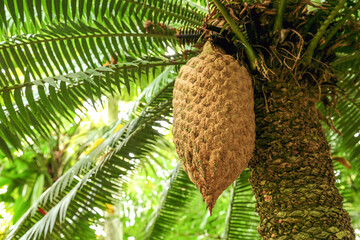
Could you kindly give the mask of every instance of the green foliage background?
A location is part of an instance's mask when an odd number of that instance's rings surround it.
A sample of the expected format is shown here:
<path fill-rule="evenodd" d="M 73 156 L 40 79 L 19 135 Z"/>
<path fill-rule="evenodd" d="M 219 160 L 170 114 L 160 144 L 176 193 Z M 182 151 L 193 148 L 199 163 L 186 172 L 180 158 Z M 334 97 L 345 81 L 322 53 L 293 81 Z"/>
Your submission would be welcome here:
<path fill-rule="evenodd" d="M 200 195 L 179 166 L 170 135 L 172 90 L 179 68 L 199 52 L 191 45 L 180 45 L 174 28 L 197 33 L 207 12 L 206 1 L 148 0 L 0 0 L 0 202 L 13 217 L 9 223 L 0 215 L 0 238 L 15 239 L 118 239 L 122 237 L 126 239 L 259 239 L 256 229 L 258 218 L 254 210 L 255 200 L 247 180 L 249 172 L 245 172 L 218 200 L 212 216 L 208 215 Z M 349 32 L 347 28 L 340 28 L 350 19 L 359 22 L 360 2 L 351 0 L 335 1 L 329 0 L 322 3 L 327 8 L 316 8 L 312 21 L 324 23 L 315 36 L 327 43 L 332 37 L 347 36 L 350 44 L 334 49 L 337 58 L 331 63 L 337 70 L 339 93 L 337 108 L 318 107 L 337 130 L 343 132 L 341 136 L 324 124 L 334 156 L 346 158 L 352 166 L 351 170 L 336 162 L 337 183 L 358 234 L 360 230 L 360 179 L 359 142 L 360 98 L 359 75 L 360 67 L 359 32 Z M 108 121 L 93 122 L 104 108 Z M 291 1 L 279 0 L 273 5 L 300 4 L 297 0 Z M 152 20 L 154 28 L 145 30 L 144 23 L 148 19 Z M 311 52 L 322 49 L 318 41 L 313 41 Z M 124 102 L 134 102 L 132 109 L 125 109 Z M 111 61 L 111 56 L 118 60 L 105 67 L 106 63 Z M 253 5 L 264 1 L 242 1 Z M 103 237 L 99 229 L 105 230 L 107 237 Z M 160 22 L 170 27 L 161 28 Z M 99 113 L 90 115 L 89 111 Z M 119 118 L 117 112 L 123 113 Z"/>

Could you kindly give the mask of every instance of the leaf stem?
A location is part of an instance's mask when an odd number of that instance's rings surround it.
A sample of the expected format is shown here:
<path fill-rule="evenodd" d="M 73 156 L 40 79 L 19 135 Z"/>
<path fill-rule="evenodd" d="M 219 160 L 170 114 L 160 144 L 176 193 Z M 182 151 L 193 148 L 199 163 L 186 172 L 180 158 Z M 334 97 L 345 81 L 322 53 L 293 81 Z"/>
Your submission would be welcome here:
<path fill-rule="evenodd" d="M 216 5 L 221 13 L 224 17 L 226 21 L 230 26 L 235 35 L 237 36 L 245 48 L 245 51 L 248 57 L 250 64 L 251 69 L 256 69 L 256 54 L 255 52 L 246 38 L 233 19 L 224 6 L 220 1 L 221 0 L 213 0 L 213 1 Z"/>
<path fill-rule="evenodd" d="M 351 16 L 353 13 L 359 9 L 360 9 L 360 0 L 353 8 L 349 10 L 349 11 L 334 27 L 327 37 L 326 36 L 325 43 L 318 49 L 322 50 L 324 49 L 330 40 L 345 23 Z"/>
<path fill-rule="evenodd" d="M 309 46 L 307 50 L 307 54 L 305 57 L 305 62 L 308 64 L 310 64 L 312 59 L 313 54 L 318 44 L 322 37 L 325 33 L 327 28 L 336 16 L 339 11 L 344 5 L 346 1 L 347 0 L 340 0 L 328 17 L 323 23 L 317 32 L 315 36 L 311 41 Z"/>
<path fill-rule="evenodd" d="M 176 35 L 164 34 L 139 33 L 102 33 L 100 34 L 88 34 L 68 36 L 64 35 L 60 36 L 58 34 L 56 39 L 54 36 L 48 35 L 43 35 L 38 37 L 40 38 L 36 39 L 27 39 L 21 36 L 20 35 L 18 39 L 15 39 L 19 41 L 12 41 L 14 42 L 7 41 L 1 42 L 0 45 L 0 50 L 6 49 L 13 48 L 25 45 L 29 45 L 45 43 L 50 42 L 64 41 L 78 39 L 98 38 L 123 37 L 125 38 L 130 37 L 142 37 L 147 38 L 149 37 L 154 38 L 173 39 L 177 39 Z"/>
<path fill-rule="evenodd" d="M 128 70 L 131 69 L 145 68 L 147 67 L 151 68 L 161 66 L 165 66 L 182 65 L 186 63 L 186 61 L 185 60 L 181 60 L 179 61 L 158 61 L 135 64 L 136 63 L 129 65 L 121 65 L 124 63 L 119 63 L 114 67 L 108 69 L 111 69 L 115 71 L 120 71 L 126 69 Z M 42 78 L 41 80 L 37 80 L 20 84 L 18 84 L 11 86 L 6 86 L 2 88 L 0 88 L 0 93 L 12 91 L 16 89 L 21 89 L 30 86 L 35 85 L 40 82 L 41 84 L 45 84 L 46 83 Z M 56 77 L 63 76 L 68 79 L 69 78 L 65 76 L 67 75 L 58 75 L 54 77 L 47 77 L 52 79 L 56 82 L 57 81 L 62 81 L 58 78 L 54 78 Z M 91 69 L 100 73 L 104 71 L 100 69 Z"/>
<path fill-rule="evenodd" d="M 283 18 L 285 10 L 287 4 L 287 0 L 281 0 L 279 6 L 275 22 L 274 27 L 274 31 L 280 31 L 283 27 Z"/>

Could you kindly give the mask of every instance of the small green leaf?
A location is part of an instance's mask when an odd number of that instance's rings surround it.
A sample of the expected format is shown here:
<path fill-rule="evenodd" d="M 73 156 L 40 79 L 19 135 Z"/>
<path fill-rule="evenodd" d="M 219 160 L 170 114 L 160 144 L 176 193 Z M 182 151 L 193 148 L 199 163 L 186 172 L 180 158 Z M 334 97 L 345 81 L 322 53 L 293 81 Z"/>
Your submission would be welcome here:
<path fill-rule="evenodd" d="M 26 211 L 30 206 L 30 201 L 24 201 L 20 195 L 16 200 L 14 204 L 14 213 L 12 221 L 14 222 L 18 221 L 21 217 Z"/>
<path fill-rule="evenodd" d="M 115 84 L 118 90 L 118 93 L 121 95 L 122 90 L 121 92 L 120 79 L 120 73 L 118 69 L 116 72 L 115 70 L 114 76 Z"/>
<path fill-rule="evenodd" d="M 43 13 L 42 6 L 42 2 L 40 1 L 35 1 L 35 5 L 36 3 L 35 7 L 37 12 L 37 19 L 41 24 L 42 20 Z"/>
<path fill-rule="evenodd" d="M 61 52 L 57 44 L 57 42 L 52 42 L 51 44 L 53 52 L 55 53 L 56 57 L 56 61 L 58 61 L 62 67 L 64 72 L 68 70 L 67 66 L 64 61 L 63 58 L 63 57 L 60 52 Z"/>
<path fill-rule="evenodd" d="M 100 15 L 102 19 L 104 15 L 105 17 L 106 10 L 107 10 L 109 6 L 108 5 L 108 0 L 103 0 L 103 2 L 101 8 L 101 15 Z"/>
<path fill-rule="evenodd" d="M 52 7 L 52 0 L 46 0 L 46 3 L 47 13 L 49 17 L 49 18 L 51 22 L 53 18 L 52 15 L 53 12 Z"/>
<path fill-rule="evenodd" d="M 44 188 L 45 179 L 43 174 L 41 174 L 37 179 L 35 183 L 33 188 L 33 192 L 31 198 L 31 205 L 32 205 L 38 200 L 42 193 Z"/>
<path fill-rule="evenodd" d="M 128 75 L 127 69 L 124 69 L 123 72 L 123 74 L 125 85 L 127 89 L 129 96 L 130 94 L 130 83 Z"/>
<path fill-rule="evenodd" d="M 25 94 L 26 98 L 27 99 L 30 106 L 30 107 L 35 114 L 35 116 L 38 112 L 38 111 L 35 100 L 33 94 L 32 86 L 27 86 L 25 90 Z"/>
<path fill-rule="evenodd" d="M 5 91 L 3 94 L 3 98 L 5 106 L 6 106 L 6 110 L 8 111 L 10 120 L 12 120 L 14 125 L 15 127 L 15 125 L 22 129 L 29 127 L 25 124 L 24 126 L 22 123 L 19 119 L 17 113 L 14 108 L 10 93 L 11 92 Z M 20 134 L 23 134 L 23 131 L 20 130 Z"/>
<path fill-rule="evenodd" d="M 18 22 L 18 20 L 17 13 L 15 7 L 15 1 L 13 0 L 9 0 L 5 1 L 7 2 L 7 8 L 9 12 L 10 13 L 13 20 L 16 26 Z"/>
<path fill-rule="evenodd" d="M 47 42 L 46 41 L 44 45 L 46 50 L 46 54 L 51 60 L 51 61 L 59 72 L 63 70 L 61 68 L 59 64 L 59 63 L 56 58 L 52 49 L 49 43 Z"/>
<path fill-rule="evenodd" d="M 46 63 L 42 65 L 44 65 L 48 66 L 48 69 L 49 69 L 52 75 L 55 75 L 54 69 L 53 67 L 49 67 L 50 66 L 52 66 L 52 63 L 51 65 L 50 60 L 44 49 L 42 44 L 37 44 L 37 47 L 39 52 L 41 56 L 39 62 L 45 61 L 44 62 Z M 58 69 L 59 71 L 59 68 Z"/>
<path fill-rule="evenodd" d="M 43 103 L 43 104 L 51 115 L 53 115 L 56 119 L 57 117 L 57 116 L 52 106 L 54 105 L 49 101 L 49 99 L 47 95 L 46 96 L 45 88 L 43 86 L 39 86 L 38 88 L 38 92 L 40 97 L 40 99 Z"/>
<path fill-rule="evenodd" d="M 90 83 L 85 81 L 84 84 L 86 91 L 95 109 L 96 109 L 95 105 L 94 96 L 93 98 L 93 93 Z M 95 82 L 94 81 L 95 86 L 97 86 Z"/>
<path fill-rule="evenodd" d="M 8 69 L 8 65 L 7 65 L 5 60 L 2 55 L 0 51 L 0 68 L 1 66 L 3 71 L 4 69 L 6 77 L 5 80 L 4 78 L 5 82 L 10 82 L 13 86 L 15 83 L 11 75 L 11 74 Z M 5 86 L 7 85 L 9 84 L 5 84 Z"/>
<path fill-rule="evenodd" d="M 34 85 L 40 86 L 44 86 L 44 83 L 40 80 L 35 80 L 34 82 L 33 80 Z"/>
<path fill-rule="evenodd" d="M 89 69 L 84 72 L 86 73 L 93 76 L 99 76 L 103 77 L 106 76 L 102 73 L 92 69 Z"/>
<path fill-rule="evenodd" d="M 72 112 L 76 111 L 75 110 L 70 96 L 65 82 L 61 82 L 60 85 L 61 93 L 63 97 L 64 98 L 62 98 L 65 103 L 67 107 Z"/>
<path fill-rule="evenodd" d="M 105 76 L 107 77 L 105 77 L 107 86 L 111 95 L 114 96 L 113 90 L 112 87 L 112 82 L 110 77 L 110 73 L 109 72 L 105 72 Z"/>
<path fill-rule="evenodd" d="M 72 83 L 69 81 L 69 79 L 62 75 L 58 75 L 60 76 L 55 76 L 54 78 L 61 81 L 68 83 Z"/>
<path fill-rule="evenodd" d="M 129 2 L 125 1 L 127 2 L 124 1 L 121 3 L 125 2 L 122 6 L 122 7 L 121 11 L 120 16 L 126 16 L 125 13 L 129 4 Z"/>
<path fill-rule="evenodd" d="M 23 100 L 21 93 L 21 89 L 17 88 L 16 90 L 15 88 L 14 95 L 15 101 L 21 115 L 27 120 L 29 120 L 27 113 L 27 110 L 24 105 Z"/>
<path fill-rule="evenodd" d="M 11 152 L 9 148 L 6 143 L 2 137 L 0 137 L 0 147 L 2 151 L 9 159 L 13 160 Z"/>
<path fill-rule="evenodd" d="M 0 118 L 1 122 L 2 122 L 7 125 L 8 123 L 7 118 L 5 114 L 4 110 L 0 102 Z"/>
<path fill-rule="evenodd" d="M 56 83 L 53 78 L 49 77 L 45 78 L 44 77 L 43 81 L 56 88 L 57 87 Z"/>
<path fill-rule="evenodd" d="M 96 85 L 96 84 L 93 80 L 93 79 L 89 77 L 86 73 L 82 72 L 79 72 L 77 73 L 79 77 L 94 85 L 95 87 Z"/>
<path fill-rule="evenodd" d="M 62 3 L 62 8 L 63 18 L 65 22 L 66 22 L 66 21 L 68 17 L 68 0 L 63 0 L 61 1 Z"/>
<path fill-rule="evenodd" d="M 61 1 L 54 1 L 54 7 L 57 20 L 60 21 L 61 17 L 60 10 L 61 10 L 60 5 Z"/>
<path fill-rule="evenodd" d="M 0 124 L 0 128 L 4 135 L 4 136 L 13 147 L 17 149 L 21 148 L 21 143 L 17 135 L 15 135 L 10 131 L 8 127 L 7 127 L 1 123 Z"/>
<path fill-rule="evenodd" d="M 98 17 L 99 12 L 100 8 L 100 4 L 101 0 L 96 0 L 95 1 L 94 5 L 98 7 L 93 8 L 95 9 L 94 10 L 95 19 L 99 18 Z M 103 1 L 105 0 L 102 0 Z"/>
<path fill-rule="evenodd" d="M 2 20 L 1 22 L 4 23 L 5 27 L 7 27 L 6 13 L 5 8 L 5 1 L 0 1 L 0 16 Z"/>
<path fill-rule="evenodd" d="M 103 72 L 114 72 L 114 70 L 108 67 L 99 67 L 95 69 L 98 71 Z"/>
<path fill-rule="evenodd" d="M 67 118 L 71 123 L 72 119 L 72 116 L 65 110 L 67 109 L 63 109 L 61 104 L 57 96 L 57 93 L 55 88 L 51 86 L 49 86 L 49 92 L 51 100 L 54 106 L 60 114 Z"/>
<path fill-rule="evenodd" d="M 71 0 L 71 9 L 70 7 L 72 14 L 72 19 L 74 19 L 76 15 L 76 13 L 78 13 L 79 11 L 79 13 L 83 10 L 79 7 L 78 9 L 77 4 L 77 0 Z"/>

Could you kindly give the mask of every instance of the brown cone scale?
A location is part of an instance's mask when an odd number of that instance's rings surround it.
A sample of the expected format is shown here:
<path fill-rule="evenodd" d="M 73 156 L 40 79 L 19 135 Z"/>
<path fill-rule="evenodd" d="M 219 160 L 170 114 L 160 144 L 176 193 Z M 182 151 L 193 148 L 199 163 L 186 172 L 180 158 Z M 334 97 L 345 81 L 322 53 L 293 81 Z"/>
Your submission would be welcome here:
<path fill-rule="evenodd" d="M 217 199 L 225 189 L 235 181 L 247 166 L 255 146 L 255 122 L 253 89 L 251 79 L 245 67 L 240 66 L 236 59 L 217 50 L 213 50 L 209 42 L 199 56 L 190 59 L 188 63 L 181 68 L 175 83 L 173 98 L 173 137 L 177 153 L 182 161 L 182 165 L 191 180 L 200 190 L 208 209 L 211 213 Z"/>

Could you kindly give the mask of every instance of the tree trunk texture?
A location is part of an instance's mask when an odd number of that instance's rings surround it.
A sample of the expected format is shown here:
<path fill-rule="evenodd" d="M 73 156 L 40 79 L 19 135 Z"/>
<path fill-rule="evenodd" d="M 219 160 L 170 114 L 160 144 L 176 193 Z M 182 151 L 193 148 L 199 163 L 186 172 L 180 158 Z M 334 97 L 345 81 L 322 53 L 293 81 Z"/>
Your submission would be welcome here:
<path fill-rule="evenodd" d="M 350 215 L 343 209 L 343 199 L 335 185 L 334 169 L 329 147 L 316 109 L 316 104 L 319 95 L 317 86 L 300 85 L 296 80 L 286 81 L 278 80 L 264 83 L 260 86 L 255 87 L 256 139 L 256 148 L 252 159 L 249 164 L 251 172 L 250 182 L 257 200 L 256 209 L 260 217 L 260 222 L 258 230 L 263 239 L 268 240 L 273 239 L 280 240 L 336 239 L 355 239 L 354 231 L 351 225 Z"/>

